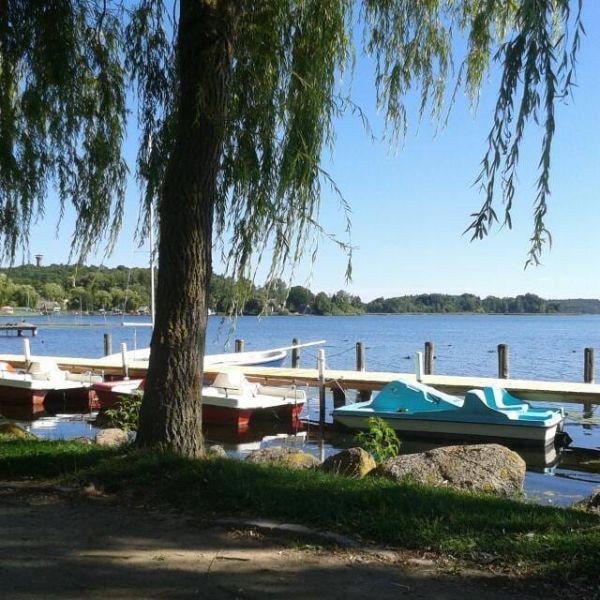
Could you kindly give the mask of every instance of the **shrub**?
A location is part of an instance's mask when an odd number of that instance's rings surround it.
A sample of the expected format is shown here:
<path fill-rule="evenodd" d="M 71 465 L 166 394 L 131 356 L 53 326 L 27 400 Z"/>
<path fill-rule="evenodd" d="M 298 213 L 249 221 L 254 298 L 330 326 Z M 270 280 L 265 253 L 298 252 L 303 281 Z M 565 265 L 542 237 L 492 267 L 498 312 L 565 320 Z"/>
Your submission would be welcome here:
<path fill-rule="evenodd" d="M 108 427 L 117 427 L 127 432 L 132 431 L 137 431 L 139 420 L 139 413 L 143 396 L 143 392 L 139 391 L 135 391 L 132 395 L 121 396 L 113 408 L 106 410 L 105 413 Z"/>
<path fill-rule="evenodd" d="M 356 433 L 355 438 L 359 446 L 371 454 L 377 462 L 381 462 L 388 458 L 396 457 L 400 451 L 401 443 L 393 429 L 387 424 L 385 420 L 378 417 L 370 417 L 367 422 L 369 427 L 368 431 Z"/>

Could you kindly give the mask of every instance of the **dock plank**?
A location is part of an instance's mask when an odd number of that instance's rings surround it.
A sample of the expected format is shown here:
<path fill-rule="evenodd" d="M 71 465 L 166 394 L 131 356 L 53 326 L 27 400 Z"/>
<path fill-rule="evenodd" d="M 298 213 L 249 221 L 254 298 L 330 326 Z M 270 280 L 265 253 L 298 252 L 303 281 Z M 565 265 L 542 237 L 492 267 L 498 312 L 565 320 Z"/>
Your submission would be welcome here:
<path fill-rule="evenodd" d="M 483 377 L 435 375 L 423 376 L 423 383 L 430 385 L 448 393 L 461 394 L 470 389 L 494 385 L 503 387 L 518 398 L 525 400 L 539 400 L 547 402 L 582 403 L 600 404 L 600 384 L 574 382 L 487 378 Z M 318 369 L 262 367 L 223 367 L 213 366 L 205 369 L 205 376 L 211 380 L 218 372 L 231 371 L 242 372 L 249 380 L 271 385 L 292 384 L 316 387 L 318 380 Z M 340 370 L 328 369 L 325 374 L 327 387 L 333 389 L 377 391 L 393 380 L 400 379 L 409 383 L 417 381 L 415 375 L 411 373 Z M 60 368 L 76 372 L 94 371 L 114 376 L 122 376 L 122 367 L 120 359 L 63 357 L 57 356 L 31 356 L 32 360 L 54 360 Z M 129 361 L 128 366 L 130 378 L 140 378 L 145 376 L 147 369 L 147 361 Z M 25 365 L 24 356 L 20 354 L 0 354 L 0 359 L 22 369 Z"/>

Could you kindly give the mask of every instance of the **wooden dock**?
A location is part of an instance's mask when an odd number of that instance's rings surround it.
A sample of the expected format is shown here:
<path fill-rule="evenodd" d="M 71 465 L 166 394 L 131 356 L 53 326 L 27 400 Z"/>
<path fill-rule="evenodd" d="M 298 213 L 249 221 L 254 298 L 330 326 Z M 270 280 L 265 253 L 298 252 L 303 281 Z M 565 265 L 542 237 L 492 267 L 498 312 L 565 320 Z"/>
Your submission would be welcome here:
<path fill-rule="evenodd" d="M 461 394 L 470 389 L 494 385 L 501 386 L 520 399 L 583 404 L 600 404 L 600 384 L 589 383 L 509 379 L 479 377 L 436 375 L 432 374 L 422 376 L 422 382 L 449 393 Z M 338 395 L 345 391 L 356 390 L 369 392 L 378 390 L 391 381 L 398 379 L 408 382 L 416 382 L 415 373 L 339 370 L 326 369 L 324 386 Z M 217 373 L 231 370 L 242 372 L 249 380 L 271 385 L 294 384 L 300 386 L 319 387 L 319 375 L 317 369 L 297 368 L 235 367 L 212 367 L 205 370 L 205 376 L 209 379 L 213 378 Z M 92 371 L 115 377 L 123 377 L 123 366 L 117 358 L 101 358 L 97 359 L 85 358 L 41 356 L 32 356 L 31 360 L 53 360 L 63 369 L 78 373 Z M 130 361 L 127 366 L 130 378 L 144 378 L 147 370 L 147 361 Z M 25 367 L 25 362 L 23 354 L 1 354 L 0 361 L 6 361 L 16 367 Z"/>
<path fill-rule="evenodd" d="M 19 337 L 25 332 L 30 332 L 33 337 L 37 335 L 38 326 L 34 325 L 30 323 L 22 322 L 16 323 L 4 323 L 0 324 L 0 332 L 5 332 L 5 334 L 16 332 Z"/>

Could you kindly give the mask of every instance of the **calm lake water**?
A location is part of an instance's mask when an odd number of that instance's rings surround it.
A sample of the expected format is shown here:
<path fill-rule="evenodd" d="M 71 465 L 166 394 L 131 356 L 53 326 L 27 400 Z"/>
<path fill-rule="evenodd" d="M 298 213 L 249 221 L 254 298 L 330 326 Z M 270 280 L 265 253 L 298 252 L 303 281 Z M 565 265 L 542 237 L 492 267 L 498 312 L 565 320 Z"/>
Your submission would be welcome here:
<path fill-rule="evenodd" d="M 287 346 L 295 336 L 303 342 L 325 339 L 326 364 L 332 368 L 353 368 L 355 363 L 355 343 L 360 340 L 365 344 L 367 370 L 414 371 L 414 353 L 422 349 L 426 339 L 435 344 L 434 372 L 443 374 L 495 376 L 497 372 L 496 345 L 503 342 L 510 346 L 510 376 L 516 378 L 581 381 L 583 376 L 583 349 L 589 346 L 600 349 L 600 315 L 571 316 L 545 315 L 506 316 L 502 315 L 380 315 L 355 317 L 241 317 L 233 322 L 210 316 L 207 337 L 207 352 L 216 353 L 232 350 L 234 338 L 244 339 L 246 350 Z M 526 481 L 526 495 L 533 500 L 546 503 L 567 504 L 586 495 L 600 483 L 600 415 L 596 406 L 584 414 L 581 406 L 564 404 L 568 413 L 567 430 L 573 439 L 572 448 L 558 455 L 525 455 L 529 470 Z M 39 325 L 38 336 L 31 339 L 32 354 L 99 357 L 103 350 L 103 333 L 112 333 L 114 353 L 124 341 L 130 349 L 149 345 L 150 328 L 122 327 L 122 317 L 33 316 L 26 319 Z M 292 438 L 285 437 L 286 432 L 271 429 L 251 431 L 241 437 L 232 438 L 230 431 L 206 431 L 207 439 L 222 444 L 233 454 L 243 455 L 253 449 L 275 444 L 299 444 L 318 454 L 321 450 L 310 430 Z M 51 438 L 94 435 L 91 415 L 42 415 L 17 418 L 37 435 Z M 22 353 L 22 340 L 14 336 L 0 336 L 0 353 Z M 352 443 L 351 438 L 340 436 L 330 439 L 322 450 L 325 454 Z M 302 349 L 301 364 L 308 367 L 316 365 L 316 348 Z M 307 409 L 312 418 L 318 412 L 317 400 L 312 398 Z M 15 322 L 15 317 L 1 317 L 0 322 Z M 127 321 L 144 322 L 148 319 L 126 317 Z M 406 443 L 404 450 L 420 450 Z"/>

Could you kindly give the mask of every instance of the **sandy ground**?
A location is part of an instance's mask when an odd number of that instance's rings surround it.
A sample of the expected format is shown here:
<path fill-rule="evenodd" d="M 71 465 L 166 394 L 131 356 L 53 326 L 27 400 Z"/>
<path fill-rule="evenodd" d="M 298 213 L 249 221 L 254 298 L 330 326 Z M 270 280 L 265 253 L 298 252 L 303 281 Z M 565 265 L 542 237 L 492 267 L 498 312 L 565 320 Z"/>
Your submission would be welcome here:
<path fill-rule="evenodd" d="M 37 487 L 3 483 L 0 489 L 0 596 L 3 600 L 41 598 L 82 599 L 110 598 L 137 599 L 171 598 L 242 599 L 361 598 L 384 600 L 389 598 L 498 600 L 509 598 L 548 598 L 548 590 L 540 590 L 537 596 L 530 586 L 505 575 L 464 568 L 448 562 L 407 553 L 386 552 L 382 557 L 361 551 L 318 546 L 291 536 L 265 535 L 250 527 L 208 526 L 181 515 L 126 506 L 117 498 L 98 497 L 84 498 Z"/>

